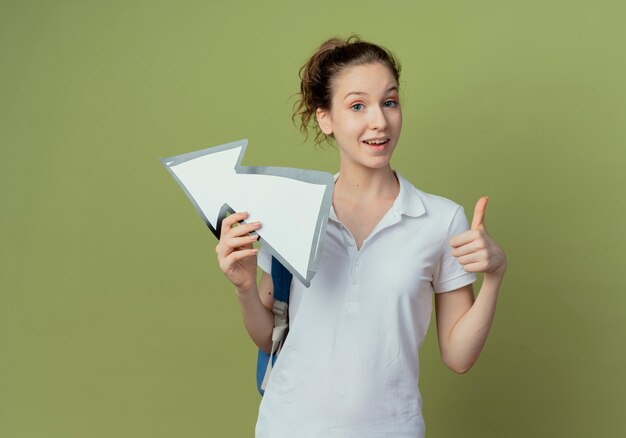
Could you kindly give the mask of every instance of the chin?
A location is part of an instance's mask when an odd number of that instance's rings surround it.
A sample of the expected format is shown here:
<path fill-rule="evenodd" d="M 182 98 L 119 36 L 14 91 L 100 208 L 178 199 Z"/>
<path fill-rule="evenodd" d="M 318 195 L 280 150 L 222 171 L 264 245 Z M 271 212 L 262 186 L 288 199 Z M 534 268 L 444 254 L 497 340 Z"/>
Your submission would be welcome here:
<path fill-rule="evenodd" d="M 385 157 L 384 159 L 364 160 L 363 165 L 368 168 L 373 169 L 378 169 L 385 168 L 389 166 L 390 166 L 390 157 Z"/>

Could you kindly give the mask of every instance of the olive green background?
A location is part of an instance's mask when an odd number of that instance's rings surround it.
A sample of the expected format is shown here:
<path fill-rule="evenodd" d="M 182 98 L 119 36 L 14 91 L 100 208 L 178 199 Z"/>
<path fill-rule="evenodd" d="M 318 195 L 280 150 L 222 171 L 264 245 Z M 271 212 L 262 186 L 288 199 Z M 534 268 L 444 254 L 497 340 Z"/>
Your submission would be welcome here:
<path fill-rule="evenodd" d="M 382 2 L 301 2 L 115 1 L 1 2 L 0 13 L 0 437 L 252 437 L 259 401 L 254 382 L 255 350 L 244 329 L 234 292 L 217 267 L 214 238 L 158 159 L 243 138 L 251 139 L 244 165 L 285 166 L 337 171 L 337 150 L 313 148 L 291 123 L 292 94 L 298 90 L 297 69 L 326 37 L 355 33 L 392 49 L 402 61 L 403 135 L 392 164 L 418 187 L 462 203 L 471 221 L 474 203 L 483 194 L 491 196 L 486 218 L 487 228 L 508 253 L 509 266 L 491 335 L 480 360 L 466 376 L 455 376 L 439 359 L 433 324 L 421 353 L 421 384 L 428 437 L 614 437 L 626 435 L 626 355 L 623 338 L 626 328 L 626 304 L 624 278 L 626 155 L 626 8 L 620 1 L 532 1 Z"/>

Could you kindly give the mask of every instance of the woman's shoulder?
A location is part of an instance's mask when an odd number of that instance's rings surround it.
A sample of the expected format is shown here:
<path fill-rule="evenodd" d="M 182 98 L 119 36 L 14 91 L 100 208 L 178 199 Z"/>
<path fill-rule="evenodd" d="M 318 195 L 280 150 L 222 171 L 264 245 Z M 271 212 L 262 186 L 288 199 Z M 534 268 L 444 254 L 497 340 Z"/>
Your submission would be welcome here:
<path fill-rule="evenodd" d="M 421 202 L 423 208 L 426 213 L 435 214 L 447 214 L 454 215 L 459 209 L 463 210 L 462 206 L 454 201 L 443 196 L 427 192 L 416 187 L 409 181 L 397 172 L 396 173 L 397 176 L 402 188 L 407 191 L 407 202 Z"/>

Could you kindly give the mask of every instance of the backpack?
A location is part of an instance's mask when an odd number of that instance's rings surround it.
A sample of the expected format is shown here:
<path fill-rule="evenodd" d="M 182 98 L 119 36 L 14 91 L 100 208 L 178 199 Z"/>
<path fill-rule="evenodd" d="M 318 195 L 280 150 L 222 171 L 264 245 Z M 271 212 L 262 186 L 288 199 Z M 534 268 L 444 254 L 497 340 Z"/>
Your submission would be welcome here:
<path fill-rule="evenodd" d="M 292 274 L 274 257 L 272 257 L 271 272 L 274 289 L 274 301 L 273 305 L 274 323 L 274 328 L 272 334 L 272 342 L 271 353 L 269 354 L 259 348 L 258 351 L 256 377 L 258 391 L 263 396 L 271 371 L 281 349 L 288 330 L 288 304 Z"/>

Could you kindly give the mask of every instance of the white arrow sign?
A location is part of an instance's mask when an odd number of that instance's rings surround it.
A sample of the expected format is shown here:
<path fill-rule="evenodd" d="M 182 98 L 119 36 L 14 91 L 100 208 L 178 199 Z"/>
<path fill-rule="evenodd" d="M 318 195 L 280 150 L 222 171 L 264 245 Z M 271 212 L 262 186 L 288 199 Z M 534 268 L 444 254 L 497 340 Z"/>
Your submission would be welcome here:
<path fill-rule="evenodd" d="M 160 160 L 180 185 L 215 236 L 219 239 L 222 221 L 228 212 L 249 212 L 248 222 L 261 221 L 262 226 L 258 233 L 262 242 L 277 259 L 304 284 L 308 287 L 319 265 L 320 251 L 331 206 L 334 177 L 325 172 L 288 168 L 252 166 L 240 166 L 248 143 L 245 139 L 223 145 L 166 158 Z"/>

